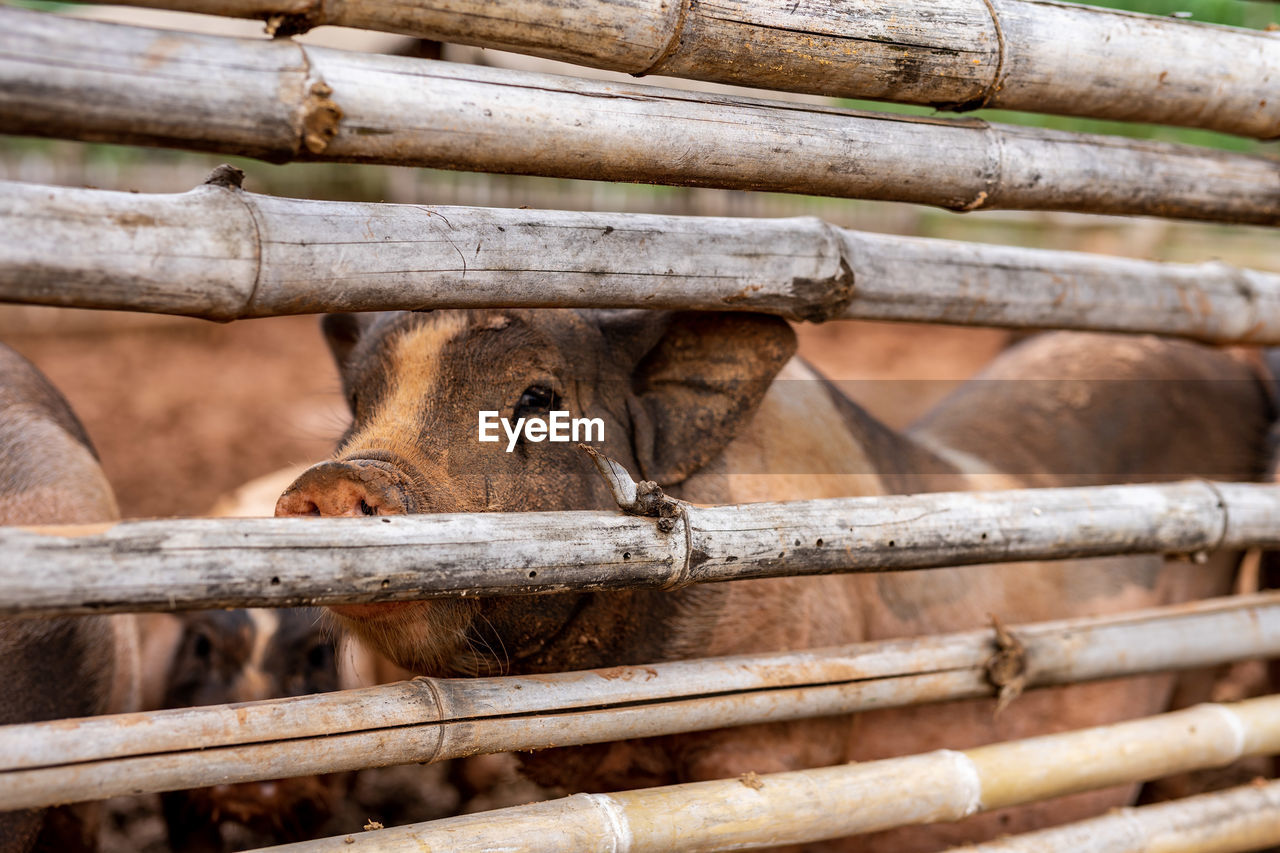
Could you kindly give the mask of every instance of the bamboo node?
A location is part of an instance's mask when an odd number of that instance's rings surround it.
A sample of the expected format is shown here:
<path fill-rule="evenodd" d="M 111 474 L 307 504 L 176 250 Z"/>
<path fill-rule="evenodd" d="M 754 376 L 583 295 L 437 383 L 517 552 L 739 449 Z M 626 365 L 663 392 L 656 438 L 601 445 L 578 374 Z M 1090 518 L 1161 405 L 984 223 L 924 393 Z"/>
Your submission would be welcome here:
<path fill-rule="evenodd" d="M 818 323 L 841 317 L 855 297 L 855 275 L 847 259 L 841 256 L 838 271 L 830 277 L 818 278 L 792 278 L 791 291 L 796 300 L 794 314 L 798 319 Z"/>
<path fill-rule="evenodd" d="M 283 38 L 306 33 L 319 23 L 313 19 L 313 14 L 277 14 L 267 17 L 264 22 L 266 34 L 272 38 Z"/>
<path fill-rule="evenodd" d="M 607 828 L 608 840 L 613 842 L 611 846 L 601 848 L 611 850 L 615 853 L 626 853 L 631 849 L 634 840 L 632 831 L 625 808 L 618 801 L 607 795 L 601 794 L 581 794 L 575 796 L 583 799 L 595 808 L 604 818 L 603 828 Z"/>
<path fill-rule="evenodd" d="M 331 140 L 337 135 L 343 112 L 340 106 L 329 97 L 333 94 L 332 88 L 322 81 L 315 81 L 311 85 L 303 107 L 302 123 L 303 131 L 303 142 L 307 150 L 316 154 L 323 152 Z"/>
<path fill-rule="evenodd" d="M 242 189 L 245 174 L 240 168 L 227 164 L 221 164 L 214 168 L 204 182 L 204 185 L 210 185 L 232 189 Z"/>
<path fill-rule="evenodd" d="M 984 666 L 985 672 L 989 682 L 999 690 L 997 704 L 992 716 L 997 716 L 1021 695 L 1027 683 L 1027 663 L 1025 647 L 1017 637 L 1007 630 L 996 615 L 990 614 L 991 623 L 995 633 L 996 652 L 988 659 Z"/>
<path fill-rule="evenodd" d="M 323 0 L 313 0 L 302 11 L 290 12 L 282 12 L 270 15 L 264 19 L 266 34 L 273 38 L 284 38 L 305 33 L 313 28 L 327 23 Z"/>
<path fill-rule="evenodd" d="M 625 513 L 636 516 L 658 518 L 658 529 L 667 534 L 674 530 L 676 520 L 682 515 L 682 508 L 679 502 L 667 496 L 655 481 L 634 481 L 624 466 L 587 445 L 579 443 L 578 447 L 588 454 L 608 486 L 617 505 Z"/>

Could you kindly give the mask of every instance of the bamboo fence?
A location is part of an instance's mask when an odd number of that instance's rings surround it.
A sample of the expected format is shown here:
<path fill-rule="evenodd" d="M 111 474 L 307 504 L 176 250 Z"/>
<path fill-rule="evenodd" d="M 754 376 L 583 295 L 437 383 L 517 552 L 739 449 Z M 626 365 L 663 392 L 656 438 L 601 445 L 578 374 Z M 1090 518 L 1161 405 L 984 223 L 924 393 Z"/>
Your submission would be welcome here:
<path fill-rule="evenodd" d="M 542 675 L 467 679 L 428 679 L 297 698 L 0 727 L 0 809 L 32 807 L 79 800 L 415 762 L 427 763 L 481 753 L 565 746 L 989 696 L 998 691 L 988 673 L 994 656 L 1004 650 L 993 630 L 980 630 L 811 650 Z M 1280 654 L 1280 594 L 1265 594 L 1013 627 L 1027 688 L 1221 664 Z"/>
<path fill-rule="evenodd" d="M 603 511 L 438 514 L 366 518 L 174 519 L 49 528 L 0 528 L 0 615 L 27 615 L 374 602 L 471 595 L 510 595 L 631 588 L 677 588 L 695 583 L 844 572 L 866 572 L 1146 553 L 1188 554 L 1221 549 L 1280 546 L 1280 489 L 1273 485 L 1188 481 L 1183 483 L 901 495 L 702 507 L 679 503 L 675 517 L 659 520 Z"/>
<path fill-rule="evenodd" d="M 730 0 L 713 4 L 678 0 L 526 0 L 495 5 L 487 0 L 387 3 L 373 0 L 129 0 L 131 4 L 267 20 L 273 33 L 296 32 L 327 24 L 397 32 L 440 41 L 503 49 L 638 75 L 654 74 L 837 97 L 878 99 L 962 110 L 986 107 L 1197 127 L 1262 138 L 1280 137 L 1280 99 L 1274 95 L 1280 76 L 1280 39 L 1269 33 L 1084 6 L 1023 0 L 874 0 L 852 9 L 837 3 L 796 4 L 787 0 Z"/>
<path fill-rule="evenodd" d="M 1033 328 L 1066 328 L 1174 334 L 1212 342 L 1280 343 L 1280 275 L 1215 264 L 1163 264 L 1074 253 L 913 238 L 841 230 L 811 218 L 768 220 L 350 203 L 283 199 L 243 192 L 231 181 L 205 185 L 182 195 L 143 195 L 0 182 L 0 299 L 35 304 L 148 311 L 224 320 L 292 313 L 460 307 L 595 307 L 765 311 L 796 319 L 860 318 Z"/>
<path fill-rule="evenodd" d="M 1227 705 L 1211 704 L 1133 721 L 957 751 L 947 750 L 865 763 L 603 794 L 579 794 L 561 799 L 365 833 L 273 848 L 277 851 L 347 851 L 494 850 L 551 853 L 567 850 L 626 850 L 630 853 L 750 849 L 828 839 L 910 825 L 959 820 L 975 813 L 1202 768 L 1221 766 L 1243 757 L 1280 753 L 1280 697 L 1271 696 Z"/>
<path fill-rule="evenodd" d="M 1084 211 L 1274 225 L 1280 218 L 1280 161 L 1187 146 L 989 124 L 983 121 L 901 117 L 705 94 L 308 47 L 286 40 L 230 39 L 82 21 L 0 7 L 0 126 L 10 133 L 225 152 L 275 161 L 320 160 L 426 166 L 451 169 L 788 192 L 924 203 L 957 210 L 992 208 Z"/>
<path fill-rule="evenodd" d="M 1091 820 L 961 848 L 954 848 L 948 853 L 1241 853 L 1280 845 L 1280 781 L 1243 786 L 1227 790 L 1139 808 L 1125 808 Z"/>

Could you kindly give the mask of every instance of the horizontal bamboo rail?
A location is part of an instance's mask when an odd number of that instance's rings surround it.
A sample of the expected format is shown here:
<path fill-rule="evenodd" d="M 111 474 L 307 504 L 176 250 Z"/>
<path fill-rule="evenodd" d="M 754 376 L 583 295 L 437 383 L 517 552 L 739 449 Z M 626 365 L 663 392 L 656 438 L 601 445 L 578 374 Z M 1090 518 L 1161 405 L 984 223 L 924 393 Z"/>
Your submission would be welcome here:
<path fill-rule="evenodd" d="M 1034 328 L 1048 327 L 1175 334 L 1206 341 L 1280 344 L 1280 275 L 1219 264 L 1173 265 L 1072 253 L 902 237 L 841 230 L 811 218 L 766 220 L 331 202 L 285 199 L 247 193 L 234 186 L 235 172 L 226 166 L 215 174 L 233 179 L 178 195 L 143 195 L 0 182 L 0 300 L 36 304 L 161 312 L 223 320 L 291 313 L 461 307 L 599 307 L 766 311 L 794 319 L 861 318 Z"/>
<path fill-rule="evenodd" d="M 1086 211 L 1262 224 L 1280 224 L 1280 161 L 1180 145 L 987 124 L 983 121 L 902 117 L 570 78 L 398 57 L 374 56 L 303 46 L 293 42 L 212 37 L 76 20 L 0 7 L 0 126 L 10 133 L 219 151 L 276 161 L 309 160 L 380 163 L 573 178 L 776 191 L 924 203 L 957 210 L 995 208 Z"/>
<path fill-rule="evenodd" d="M 837 714 L 931 702 L 991 696 L 995 690 L 986 672 L 998 645 L 991 629 L 866 643 L 842 647 L 531 676 L 465 679 L 427 679 L 306 697 L 0 727 L 0 809 L 34 807 L 54 803 L 411 762 L 433 762 L 480 753 L 564 746 Z M 1022 647 L 1021 659 L 1029 688 L 1177 669 L 1188 669 L 1280 654 L 1280 593 L 1228 598 L 1121 614 L 1024 625 L 1010 629 Z"/>
<path fill-rule="evenodd" d="M 603 794 L 578 794 L 567 798 L 378 831 L 272 848 L 276 851 L 346 851 L 495 850 L 552 853 L 567 850 L 627 850 L 631 853 L 733 850 L 802 843 L 910 825 L 959 820 L 971 814 L 1200 768 L 1221 766 L 1242 757 L 1280 753 L 1280 697 L 1274 696 L 1227 705 L 1208 705 L 1117 724 L 958 751 L 944 750 L 901 758 L 784 773 Z"/>
<path fill-rule="evenodd" d="M 372 0 L 129 0 L 131 4 L 268 20 L 276 32 L 296 32 L 327 24 L 391 31 L 443 41 L 509 50 L 637 75 L 654 74 L 837 97 L 878 99 L 965 110 L 987 107 L 1198 127 L 1262 138 L 1280 137 L 1280 100 L 1274 94 L 1280 78 L 1280 39 L 1268 33 L 1063 3 L 1008 0 L 875 0 L 852 9 L 831 3 L 799 4 L 782 0 L 734 0 L 712 4 L 678 0 L 525 0 L 494 5 L 490 0 L 413 1 L 393 4 Z"/>
<path fill-rule="evenodd" d="M 1189 553 L 1219 549 L 1280 546 L 1280 488 L 1270 485 L 1190 481 L 1172 484 L 1034 489 L 835 499 L 701 507 L 682 504 L 677 519 L 655 520 L 602 511 L 415 515 L 368 518 L 172 519 L 52 528 L 0 528 L 0 615 L 26 615 L 375 602 L 467 595 L 510 595 L 631 588 L 678 588 L 689 584 L 751 578 L 911 569 L 1143 553 Z"/>
<path fill-rule="evenodd" d="M 1137 808 L 1125 808 L 1094 819 L 976 845 L 952 849 L 947 853 L 1157 853 L 1241 853 L 1280 845 L 1280 781 L 1273 781 Z"/>

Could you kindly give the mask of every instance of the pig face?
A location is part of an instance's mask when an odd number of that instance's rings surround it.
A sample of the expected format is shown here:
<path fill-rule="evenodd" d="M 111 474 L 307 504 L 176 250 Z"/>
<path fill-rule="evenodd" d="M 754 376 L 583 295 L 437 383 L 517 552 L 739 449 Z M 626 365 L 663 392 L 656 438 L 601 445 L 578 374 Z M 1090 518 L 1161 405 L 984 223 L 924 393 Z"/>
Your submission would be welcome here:
<path fill-rule="evenodd" d="M 416 513 L 571 510 L 613 507 L 612 498 L 585 455 L 570 441 L 537 440 L 527 433 L 515 439 L 499 425 L 496 441 L 480 442 L 480 413 L 491 412 L 509 424 L 547 419 L 556 411 L 599 424 L 589 443 L 662 486 L 677 485 L 711 461 L 749 420 L 773 378 L 795 351 L 794 334 L 783 320 L 756 314 L 482 310 L 327 316 L 323 327 L 338 365 L 353 421 L 334 459 L 308 469 L 279 498 L 277 516 L 349 516 Z M 425 674 L 470 675 L 561 666 L 547 658 L 548 645 L 611 631 L 627 596 L 555 595 L 508 599 L 465 599 L 332 607 L 342 624 L 406 669 Z"/>
<path fill-rule="evenodd" d="M 340 687 L 334 644 L 320 625 L 319 612 L 311 609 L 196 611 L 180 615 L 182 635 L 169 669 L 163 706 L 176 708 L 221 703 L 243 702 L 332 691 Z M 223 849 L 222 831 L 258 833 L 256 844 L 305 839 L 330 814 L 342 795 L 349 779 L 343 774 L 222 785 L 161 795 L 172 849 Z"/>
<path fill-rule="evenodd" d="M 334 644 L 323 629 L 318 610 L 306 609 L 201 611 L 178 615 L 182 628 L 181 642 L 170 665 L 164 697 L 163 707 L 186 707 L 267 699 L 332 691 L 338 689 L 338 672 Z"/>

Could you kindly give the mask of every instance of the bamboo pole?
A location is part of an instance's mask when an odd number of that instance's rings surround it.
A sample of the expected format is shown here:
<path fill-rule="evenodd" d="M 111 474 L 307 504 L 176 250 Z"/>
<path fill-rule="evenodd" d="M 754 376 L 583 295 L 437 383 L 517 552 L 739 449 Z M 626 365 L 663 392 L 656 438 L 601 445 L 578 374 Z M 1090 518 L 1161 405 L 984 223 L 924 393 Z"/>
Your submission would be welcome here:
<path fill-rule="evenodd" d="M 680 504 L 676 518 L 659 520 L 599 511 L 414 515 L 367 518 L 174 519 L 49 528 L 0 528 L 0 615 L 34 615 L 379 602 L 470 595 L 494 596 L 634 588 L 678 588 L 688 584 L 754 578 L 912 569 L 1144 553 L 1189 553 L 1221 549 L 1280 546 L 1280 489 L 1271 485 L 1190 481 L 1181 483 L 884 496 L 702 507 Z"/>
<path fill-rule="evenodd" d="M 1097 818 L 1031 833 L 1004 838 L 986 843 L 952 849 L 948 853 L 1240 853 L 1280 845 L 1280 781 L 1242 786 L 1227 790 L 1139 808 L 1124 808 Z"/>
<path fill-rule="evenodd" d="M 1280 223 L 1280 163 L 1266 158 L 1174 145 L 988 124 L 982 121 L 909 118 L 613 83 L 309 47 L 285 40 L 232 39 L 113 25 L 0 8 L 0 126 L 10 133 L 221 151 L 274 161 L 315 160 L 393 164 L 574 178 L 777 191 L 924 203 L 957 210 L 988 208 L 1067 210 L 1266 224 Z"/>
<path fill-rule="evenodd" d="M 561 799 L 367 833 L 270 848 L 274 851 L 346 851 L 495 850 L 552 853 L 565 850 L 626 850 L 632 853 L 749 849 L 822 840 L 910 825 L 959 820 L 975 813 L 1202 768 L 1221 766 L 1242 757 L 1280 753 L 1280 697 L 1273 696 L 1227 705 L 1201 705 L 1185 710 L 1101 727 L 990 745 L 960 752 L 948 750 L 858 764 L 604 794 L 579 794 Z"/>
<path fill-rule="evenodd" d="M 1084 6 L 1019 0 L 883 0 L 859 4 L 855 13 L 835 3 L 798 4 L 781 0 L 733 0 L 712 4 L 675 0 L 524 0 L 496 6 L 487 0 L 388 3 L 371 0 L 129 0 L 134 4 L 267 20 L 278 34 L 328 24 L 397 32 L 440 41 L 503 49 L 638 75 L 655 74 L 835 97 L 879 99 L 963 110 L 987 107 L 1198 127 L 1262 138 L 1280 137 L 1280 102 L 1274 88 L 1280 77 L 1280 40 L 1267 33 Z"/>
<path fill-rule="evenodd" d="M 464 307 L 599 307 L 766 311 L 794 319 L 848 318 L 923 321 L 1030 328 L 1050 327 L 1175 334 L 1206 341 L 1280 344 L 1280 275 L 1215 264 L 1181 265 L 847 231 L 810 218 L 765 220 L 306 201 L 251 194 L 223 179 L 180 195 L 144 195 L 0 182 L 0 299 L 32 304 L 154 311 L 223 320 L 290 313 Z M 216 175 L 237 177 L 226 167 Z"/>
<path fill-rule="evenodd" d="M 0 809 L 31 807 L 69 801 L 412 762 L 431 762 L 481 753 L 583 744 L 993 695 L 986 671 L 997 646 L 991 630 L 856 644 L 843 647 L 532 676 L 466 679 L 428 679 L 306 697 L 0 727 Z M 1103 617 L 1079 618 L 1014 627 L 1030 688 L 1209 665 L 1280 654 L 1280 593 L 1208 601 Z"/>

